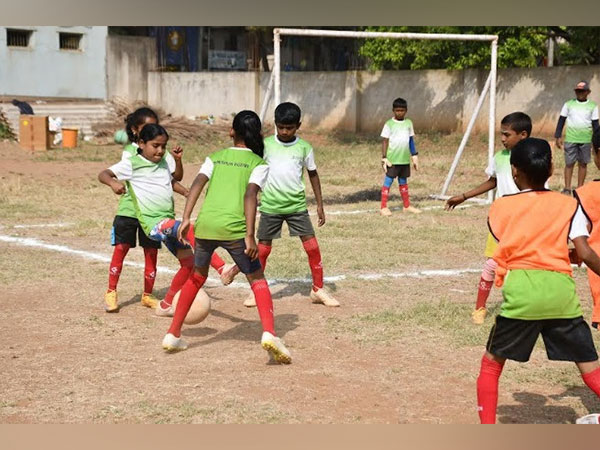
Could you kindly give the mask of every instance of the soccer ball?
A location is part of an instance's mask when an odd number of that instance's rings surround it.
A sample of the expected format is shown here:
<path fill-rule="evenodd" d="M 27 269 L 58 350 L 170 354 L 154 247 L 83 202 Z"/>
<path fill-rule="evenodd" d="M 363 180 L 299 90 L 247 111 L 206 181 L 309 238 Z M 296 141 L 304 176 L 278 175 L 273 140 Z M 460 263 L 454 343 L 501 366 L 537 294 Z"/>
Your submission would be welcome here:
<path fill-rule="evenodd" d="M 206 319 L 210 312 L 211 304 L 210 298 L 203 289 L 200 289 L 197 294 L 184 320 L 184 324 L 190 325 L 194 325 L 199 323 Z M 180 294 L 179 290 L 174 297 L 172 304 L 174 309 L 176 309 Z"/>
<path fill-rule="evenodd" d="M 123 145 L 127 144 L 129 141 L 129 139 L 126 131 L 121 129 L 122 130 L 117 130 L 114 134 L 114 139 L 115 143 Z"/>

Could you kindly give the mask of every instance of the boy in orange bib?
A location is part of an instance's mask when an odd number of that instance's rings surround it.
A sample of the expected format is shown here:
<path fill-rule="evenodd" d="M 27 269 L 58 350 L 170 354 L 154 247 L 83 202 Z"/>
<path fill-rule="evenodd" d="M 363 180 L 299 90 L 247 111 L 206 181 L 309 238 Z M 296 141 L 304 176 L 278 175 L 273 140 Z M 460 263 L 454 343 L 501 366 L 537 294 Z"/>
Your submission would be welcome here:
<path fill-rule="evenodd" d="M 592 224 L 592 228 L 588 242 L 595 252 L 600 253 L 600 180 L 596 179 L 576 189 L 574 195 L 578 200 L 584 212 Z M 592 326 L 597 330 L 600 323 L 600 277 L 588 268 L 588 280 L 593 300 Z M 600 168 L 600 129 L 596 129 L 592 138 L 593 158 L 596 167 Z"/>
<path fill-rule="evenodd" d="M 495 283 L 502 287 L 503 301 L 501 310 L 490 333 L 477 382 L 478 409 L 481 423 L 495 423 L 498 394 L 498 382 L 506 359 L 527 362 L 538 338 L 542 334 L 549 360 L 575 361 L 586 384 L 600 397 L 600 366 L 589 326 L 583 319 L 579 300 L 576 294 L 569 257 L 568 240 L 572 241 L 579 256 L 594 273 L 600 274 L 600 259 L 587 242 L 589 222 L 575 199 L 543 188 L 552 171 L 552 155 L 548 141 L 527 137 L 513 148 L 510 159 L 514 181 L 521 192 L 498 199 L 491 205 L 488 221 L 490 231 L 499 243 L 492 258 L 498 263 Z"/>

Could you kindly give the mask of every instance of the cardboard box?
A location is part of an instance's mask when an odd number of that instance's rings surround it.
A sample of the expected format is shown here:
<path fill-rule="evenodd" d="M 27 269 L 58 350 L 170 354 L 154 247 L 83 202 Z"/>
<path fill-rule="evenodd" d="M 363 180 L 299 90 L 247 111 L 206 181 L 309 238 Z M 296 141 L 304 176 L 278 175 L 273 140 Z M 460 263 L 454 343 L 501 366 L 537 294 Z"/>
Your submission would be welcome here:
<path fill-rule="evenodd" d="M 49 132 L 48 120 L 48 116 L 26 115 L 20 115 L 19 125 L 19 144 L 24 149 L 35 151 L 38 150 L 48 150 L 51 146 L 51 136 Z"/>

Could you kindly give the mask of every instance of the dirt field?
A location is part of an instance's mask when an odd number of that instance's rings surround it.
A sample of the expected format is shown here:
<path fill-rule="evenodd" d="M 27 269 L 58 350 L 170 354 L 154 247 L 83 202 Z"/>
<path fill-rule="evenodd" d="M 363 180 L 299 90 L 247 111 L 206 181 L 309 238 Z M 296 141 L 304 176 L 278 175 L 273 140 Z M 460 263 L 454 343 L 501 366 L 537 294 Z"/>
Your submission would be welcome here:
<path fill-rule="evenodd" d="M 98 172 L 120 159 L 120 146 L 89 146 L 73 150 L 57 150 L 31 155 L 12 143 L 0 143 L 0 284 L 2 288 L 0 415 L 0 423 L 477 423 L 475 381 L 493 315 L 480 327 L 470 324 L 485 241 L 487 207 L 473 204 L 450 213 L 442 211 L 442 202 L 427 197 L 439 191 L 460 139 L 459 135 L 417 136 L 422 170 L 408 181 L 414 203 L 426 210 L 419 216 L 403 214 L 396 183 L 390 201 L 394 214 L 390 219 L 378 216 L 380 184 L 379 143 L 377 138 L 303 133 L 315 148 L 326 204 L 327 224 L 316 232 L 322 251 L 327 285 L 343 305 L 335 310 L 309 303 L 310 273 L 299 239 L 287 237 L 275 242 L 266 274 L 272 283 L 277 330 L 293 354 L 291 366 L 271 365 L 260 345 L 260 324 L 256 310 L 241 305 L 249 291 L 241 276 L 233 287 L 222 287 L 214 277 L 206 289 L 213 300 L 212 314 L 200 325 L 183 327 L 189 350 L 178 354 L 165 354 L 159 346 L 170 322 L 138 304 L 143 284 L 143 254 L 139 248 L 131 250 L 124 267 L 119 285 L 120 313 L 108 315 L 102 310 L 111 248 L 108 240 L 118 198 L 96 179 Z M 498 415 L 501 423 L 572 423 L 579 416 L 600 410 L 600 401 L 584 385 L 573 364 L 547 362 L 541 343 L 528 364 L 507 363 L 501 382 Z M 457 194 L 485 180 L 486 136 L 472 138 L 450 190 Z M 190 185 L 205 155 L 229 143 L 225 136 L 208 147 L 185 145 L 185 184 Z M 576 269 L 575 278 L 587 318 L 591 301 L 584 270 Z M 159 270 L 154 293 L 160 297 L 166 293 L 172 274 Z M 165 249 L 159 253 L 159 266 L 174 270 L 177 262 Z M 559 153 L 551 188 L 562 187 L 562 157 Z M 497 310 L 500 293 L 494 289 L 489 302 L 493 312 Z M 177 212 L 182 212 L 184 198 L 176 197 Z M 308 185 L 310 212 L 316 208 Z M 597 170 L 591 169 L 587 179 L 597 177 Z"/>

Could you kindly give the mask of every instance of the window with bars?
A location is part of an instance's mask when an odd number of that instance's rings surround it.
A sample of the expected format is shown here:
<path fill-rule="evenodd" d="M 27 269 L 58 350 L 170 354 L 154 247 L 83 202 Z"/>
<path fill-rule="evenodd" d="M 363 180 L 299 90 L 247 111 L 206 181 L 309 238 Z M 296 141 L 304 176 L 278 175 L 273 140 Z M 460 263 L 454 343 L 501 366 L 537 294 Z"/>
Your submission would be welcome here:
<path fill-rule="evenodd" d="M 29 30 L 13 29 L 6 29 L 7 35 L 7 47 L 29 47 L 30 43 L 30 39 L 33 32 Z"/>
<path fill-rule="evenodd" d="M 60 32 L 59 35 L 59 48 L 63 50 L 80 50 L 82 36 L 84 35 L 76 33 L 64 33 Z"/>

